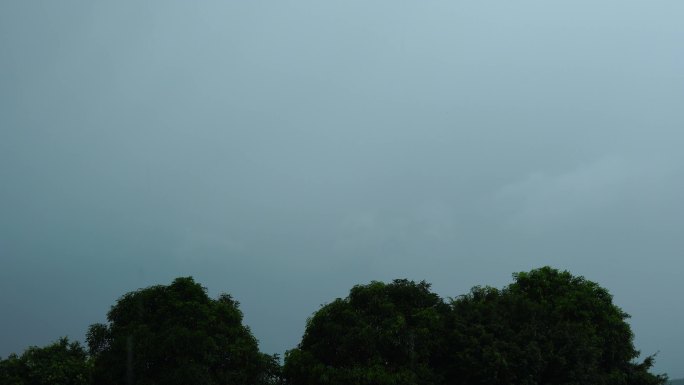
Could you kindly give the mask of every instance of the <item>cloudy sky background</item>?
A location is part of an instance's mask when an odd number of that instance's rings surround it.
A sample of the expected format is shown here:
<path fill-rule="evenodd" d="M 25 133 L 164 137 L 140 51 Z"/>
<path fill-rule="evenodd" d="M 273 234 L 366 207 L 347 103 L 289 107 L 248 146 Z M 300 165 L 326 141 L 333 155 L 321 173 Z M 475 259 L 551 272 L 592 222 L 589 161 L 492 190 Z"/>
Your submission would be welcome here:
<path fill-rule="evenodd" d="M 404 277 L 431 282 L 435 291 L 444 297 L 462 294 L 475 284 L 502 286 L 511 281 L 511 273 L 550 264 L 594 280 L 610 290 L 616 303 L 630 314 L 637 347 L 648 355 L 660 351 L 655 370 L 683 378 L 684 337 L 682 295 L 684 291 L 684 131 L 684 4 L 680 1 L 361 1 L 206 1 L 200 5 L 182 1 L 113 2 L 63 1 L 2 1 L 0 12 L 0 356 L 67 335 L 81 340 L 89 324 L 104 321 L 108 308 L 125 292 L 191 274 L 214 295 L 227 291 L 241 301 L 245 317 L 266 353 L 282 353 L 299 342 L 306 318 L 322 304 L 344 295 L 353 284 Z"/>

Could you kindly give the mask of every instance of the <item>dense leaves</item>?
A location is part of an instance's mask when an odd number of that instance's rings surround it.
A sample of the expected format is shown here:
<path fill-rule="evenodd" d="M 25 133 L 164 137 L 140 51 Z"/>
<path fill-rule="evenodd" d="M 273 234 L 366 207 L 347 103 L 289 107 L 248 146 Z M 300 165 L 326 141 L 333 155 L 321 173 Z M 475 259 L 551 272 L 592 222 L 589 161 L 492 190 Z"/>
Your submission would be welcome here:
<path fill-rule="evenodd" d="M 120 298 L 108 314 L 109 325 L 98 324 L 91 326 L 87 336 L 88 345 L 94 361 L 93 376 L 96 384 L 174 385 L 256 384 L 266 380 L 265 369 L 272 366 L 272 358 L 259 353 L 256 341 L 248 328 L 242 325 L 242 316 L 237 303 L 228 295 L 222 295 L 216 300 L 209 299 L 204 288 L 189 278 L 178 278 L 170 286 L 156 286 L 129 293 Z"/>
<path fill-rule="evenodd" d="M 597 284 L 586 279 L 546 267 L 526 273 L 514 274 L 515 282 L 502 290 L 486 287 L 475 287 L 469 294 L 452 301 L 449 342 L 452 350 L 451 359 L 455 364 L 448 367 L 449 377 L 454 384 L 584 384 L 662 384 L 665 380 L 647 372 L 653 360 L 649 358 L 641 364 L 632 363 L 638 354 L 633 345 L 633 337 L 627 321 L 628 315 L 612 303 L 612 296 Z"/>
<path fill-rule="evenodd" d="M 501 290 L 485 287 L 475 287 L 469 294 L 452 301 L 451 333 L 449 337 L 452 350 L 452 361 L 460 364 L 449 366 L 451 383 L 460 384 L 654 384 L 664 383 L 664 378 L 649 374 L 652 358 L 639 365 L 632 362 L 640 354 L 634 349 L 632 333 L 626 321 L 628 315 L 612 303 L 612 296 L 595 282 L 547 267 L 529 272 L 514 274 L 515 282 Z"/>
<path fill-rule="evenodd" d="M 91 325 L 87 334 L 88 352 L 77 342 L 69 342 L 65 337 L 45 347 L 30 347 L 21 356 L 11 355 L 0 362 L 0 385 L 194 385 L 278 385 L 459 385 L 463 384 L 568 385 L 663 385 L 667 378 L 650 373 L 654 358 L 650 356 L 639 363 L 626 313 L 612 303 L 612 296 L 597 284 L 567 272 L 545 267 L 514 275 L 514 282 L 503 288 L 475 287 L 469 293 L 446 302 L 430 291 L 429 283 L 397 279 L 391 283 L 373 282 L 353 287 L 346 298 L 339 298 L 321 308 L 308 320 L 303 338 L 296 348 L 287 352 L 283 368 L 277 357 L 259 353 L 256 340 L 243 324 L 238 302 L 225 294 L 213 299 L 191 278 L 178 278 L 169 286 L 155 286 L 128 293 L 121 297 L 107 315 L 108 323 Z"/>
<path fill-rule="evenodd" d="M 299 346 L 286 354 L 284 373 L 288 381 L 296 385 L 357 384 L 385 384 L 389 385 L 414 384 L 440 384 L 439 373 L 434 371 L 441 349 L 439 345 L 442 338 L 448 307 L 436 294 L 430 292 L 428 283 L 423 282 L 417 283 L 405 280 L 396 280 L 388 285 L 377 281 L 365 286 L 355 286 L 346 299 L 338 299 L 320 309 L 308 322 L 305 334 Z"/>
<path fill-rule="evenodd" d="M 652 357 L 637 365 L 633 361 L 640 354 L 634 349 L 632 333 L 626 321 L 628 315 L 612 303 L 612 296 L 595 282 L 547 267 L 529 272 L 514 274 L 515 282 L 501 290 L 485 287 L 475 287 L 469 294 L 452 301 L 449 339 L 454 363 L 448 369 L 453 384 L 662 384 L 665 379 L 648 373 Z"/>
<path fill-rule="evenodd" d="M 631 330 L 626 321 L 628 315 L 612 303 L 612 295 L 595 283 L 568 273 L 546 267 L 526 273 L 514 274 L 515 282 L 503 289 L 476 286 L 469 294 L 456 298 L 446 306 L 439 297 L 429 291 L 429 284 L 400 280 L 387 284 L 375 282 L 368 285 L 354 287 L 347 298 L 336 300 L 320 309 L 308 322 L 304 336 L 299 346 L 286 354 L 284 373 L 286 379 L 295 385 L 334 384 L 465 384 L 578 385 L 582 384 L 607 385 L 652 385 L 665 383 L 666 378 L 649 373 L 653 358 L 635 364 L 638 353 L 634 348 Z"/>
<path fill-rule="evenodd" d="M 62 338 L 56 342 L 44 347 L 30 347 L 20 356 L 10 355 L 7 359 L 0 361 L 0 384 L 5 385 L 85 385 L 89 383 L 89 370 L 86 352 L 78 342 L 69 342 L 67 338 Z"/>

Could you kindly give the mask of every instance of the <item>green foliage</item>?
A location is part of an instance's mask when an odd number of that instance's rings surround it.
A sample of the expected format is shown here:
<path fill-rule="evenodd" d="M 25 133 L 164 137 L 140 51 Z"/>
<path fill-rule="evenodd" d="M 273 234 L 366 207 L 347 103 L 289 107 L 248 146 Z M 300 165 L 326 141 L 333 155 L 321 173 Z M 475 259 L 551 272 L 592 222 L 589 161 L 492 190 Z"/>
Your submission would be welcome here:
<path fill-rule="evenodd" d="M 277 355 L 259 353 L 256 340 L 244 324 L 238 302 L 225 293 L 214 300 L 191 278 L 177 278 L 171 285 L 151 287 L 124 294 L 107 314 L 108 324 L 93 324 L 87 332 L 88 354 L 80 344 L 63 338 L 45 347 L 30 347 L 20 357 L 14 354 L 0 361 L 0 384 L 5 385 L 238 385 L 458 385 L 462 384 L 569 385 L 665 385 L 668 377 L 649 373 L 655 359 L 652 355 L 638 363 L 627 314 L 614 304 L 609 292 L 595 283 L 567 272 L 546 267 L 514 275 L 514 282 L 503 288 L 475 287 L 467 294 L 446 302 L 430 291 L 429 283 L 400 280 L 391 283 L 373 282 L 353 287 L 346 298 L 339 298 L 321 308 L 308 320 L 303 338 L 296 348 L 286 352 L 283 368 Z"/>
<path fill-rule="evenodd" d="M 666 379 L 648 373 L 652 357 L 638 365 L 632 362 L 639 355 L 633 346 L 633 335 L 626 321 L 628 315 L 612 303 L 612 296 L 597 284 L 566 272 L 545 267 L 526 273 L 514 274 L 515 282 L 501 290 L 477 287 L 468 294 L 452 301 L 449 341 L 452 365 L 448 368 L 448 376 L 453 384 L 499 384 L 503 383 L 536 385 L 547 384 L 609 384 L 613 385 L 663 384 Z"/>
<path fill-rule="evenodd" d="M 86 353 L 82 346 L 77 342 L 71 342 L 65 337 L 45 347 L 30 347 L 20 356 L 13 354 L 4 360 L 0 361 L 0 384 L 7 385 L 85 385 L 89 383 L 89 366 Z"/>
<path fill-rule="evenodd" d="M 440 358 L 440 340 L 443 333 L 448 307 L 436 294 L 429 292 L 430 285 L 424 282 L 417 283 L 406 280 L 396 280 L 389 284 L 374 282 L 368 285 L 354 287 L 346 299 L 338 299 L 323 307 L 309 319 L 303 339 L 297 348 L 287 352 L 285 357 L 284 376 L 290 383 L 299 385 L 356 384 L 392 385 L 415 384 L 436 384 L 440 382 L 438 373 L 433 370 Z"/>
<path fill-rule="evenodd" d="M 191 278 L 178 278 L 169 286 L 155 286 L 129 293 L 120 298 L 108 313 L 108 325 L 96 324 L 90 327 L 87 337 L 89 349 L 94 361 L 94 382 L 100 385 L 112 384 L 165 385 L 259 384 L 269 382 L 274 359 L 259 353 L 256 340 L 247 327 L 242 325 L 242 316 L 237 303 L 228 295 L 221 295 L 216 301 L 209 298 L 205 290 Z"/>
<path fill-rule="evenodd" d="M 282 377 L 282 367 L 280 363 L 280 359 L 278 354 L 271 355 L 263 354 L 261 356 L 261 366 L 262 370 L 257 382 L 258 385 L 280 385 L 284 384 Z"/>
<path fill-rule="evenodd" d="M 292 385 L 387 384 L 441 384 L 600 385 L 658 385 L 666 383 L 666 377 L 654 375 L 648 372 L 653 363 L 653 356 L 640 363 L 633 362 L 639 356 L 633 345 L 633 335 L 626 321 L 628 315 L 612 303 L 612 296 L 596 283 L 545 266 L 540 269 L 514 275 L 515 281 L 503 289 L 476 287 L 468 294 L 452 300 L 448 305 L 430 291 L 428 283 L 397 280 L 390 284 L 375 282 L 365 286 L 355 286 L 346 299 L 338 299 L 323 307 L 309 319 L 304 336 L 298 347 L 288 352 L 285 359 L 284 376 Z"/>

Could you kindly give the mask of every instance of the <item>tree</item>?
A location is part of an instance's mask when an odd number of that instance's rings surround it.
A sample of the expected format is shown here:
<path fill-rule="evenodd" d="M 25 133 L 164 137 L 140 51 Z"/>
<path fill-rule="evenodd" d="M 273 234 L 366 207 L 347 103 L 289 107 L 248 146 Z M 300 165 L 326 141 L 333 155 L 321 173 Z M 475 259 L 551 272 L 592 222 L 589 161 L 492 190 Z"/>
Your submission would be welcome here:
<path fill-rule="evenodd" d="M 88 346 L 94 362 L 94 383 L 105 385 L 109 384 L 164 385 L 260 384 L 272 381 L 274 357 L 259 353 L 256 340 L 247 327 L 242 325 L 242 316 L 238 302 L 225 293 L 214 300 L 209 298 L 204 288 L 189 278 L 176 278 L 170 286 L 153 286 L 126 294 L 120 298 L 107 314 L 108 324 L 96 324 L 91 326 L 87 335 Z"/>
<path fill-rule="evenodd" d="M 352 288 L 347 298 L 336 300 L 320 309 L 308 320 L 305 333 L 298 347 L 287 352 L 285 357 L 284 376 L 288 383 L 300 385 L 346 385 L 351 384 L 368 385 L 440 384 L 440 375 L 433 370 L 439 360 L 442 349 L 439 345 L 449 307 L 435 294 L 430 291 L 430 285 L 424 282 L 417 283 L 406 280 L 396 280 L 389 284 L 374 282 Z"/>
<path fill-rule="evenodd" d="M 6 359 L 0 361 L 0 384 L 7 385 L 86 385 L 90 382 L 89 365 L 85 349 L 77 342 L 69 342 L 68 338 L 64 337 L 46 347 L 30 347 L 20 356 L 13 354 Z"/>
<path fill-rule="evenodd" d="M 545 267 L 540 269 L 514 274 L 514 282 L 502 289 L 487 287 L 475 287 L 467 294 L 445 303 L 428 289 L 430 284 L 401 280 L 388 284 L 376 282 L 363 286 L 354 286 L 347 298 L 337 299 L 319 310 L 308 321 L 304 335 L 297 348 L 285 353 L 284 378 L 294 385 L 391 384 L 457 385 L 461 384 L 572 385 L 663 385 L 667 377 L 649 373 L 654 357 L 648 357 L 642 362 L 635 361 L 639 354 L 634 348 L 632 331 L 626 321 L 628 315 L 613 303 L 609 292 L 595 283 L 567 272 Z"/>
<path fill-rule="evenodd" d="M 547 384 L 591 384 L 632 385 L 663 384 L 667 379 L 663 376 L 656 376 L 647 372 L 653 361 L 652 356 L 639 364 L 633 362 L 639 355 L 633 345 L 633 335 L 626 320 L 629 316 L 612 302 L 612 296 L 596 283 L 548 267 L 514 275 L 515 282 L 501 290 L 488 287 L 476 287 L 468 294 L 452 300 L 449 327 L 450 365 L 447 370 L 451 384 L 499 384 L 503 383 L 536 385 Z"/>

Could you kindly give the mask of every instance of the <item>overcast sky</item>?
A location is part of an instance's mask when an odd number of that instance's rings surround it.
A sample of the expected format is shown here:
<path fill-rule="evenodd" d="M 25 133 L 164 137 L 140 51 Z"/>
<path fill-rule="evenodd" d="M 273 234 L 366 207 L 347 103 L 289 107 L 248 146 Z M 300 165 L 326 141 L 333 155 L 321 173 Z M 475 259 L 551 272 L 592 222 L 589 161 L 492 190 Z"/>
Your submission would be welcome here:
<path fill-rule="evenodd" d="M 298 344 L 308 315 L 357 284 L 403 277 L 431 282 L 435 291 L 444 297 L 461 295 L 475 285 L 503 286 L 511 281 L 511 273 L 549 265 L 586 277 L 611 290 L 615 303 L 631 314 L 637 348 L 648 355 L 659 351 L 655 370 L 684 378 L 684 278 L 684 30 L 682 1 L 459 1 L 171 1 L 0 1 L 0 357 L 65 336 L 82 340 L 88 325 L 105 321 L 106 312 L 122 293 L 192 274 L 213 296 L 226 291 L 236 296 L 263 351 L 280 354 Z"/>

